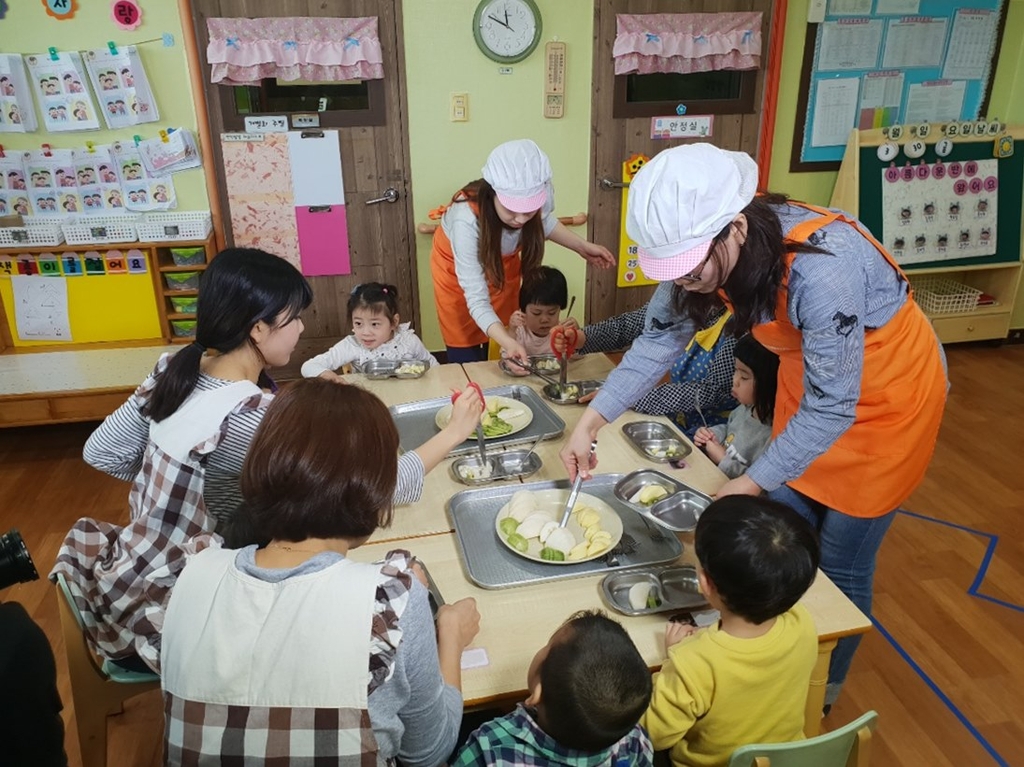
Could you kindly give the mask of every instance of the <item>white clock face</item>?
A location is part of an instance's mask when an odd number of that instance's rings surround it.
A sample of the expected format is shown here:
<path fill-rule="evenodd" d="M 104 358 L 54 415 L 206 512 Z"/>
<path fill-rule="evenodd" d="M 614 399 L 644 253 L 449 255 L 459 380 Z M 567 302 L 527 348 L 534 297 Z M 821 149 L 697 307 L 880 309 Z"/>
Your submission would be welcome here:
<path fill-rule="evenodd" d="M 537 28 L 537 20 L 531 7 L 522 0 L 492 0 L 483 7 L 479 21 L 479 33 L 482 43 L 495 55 L 503 57 L 517 57 L 528 51 L 533 43 Z"/>

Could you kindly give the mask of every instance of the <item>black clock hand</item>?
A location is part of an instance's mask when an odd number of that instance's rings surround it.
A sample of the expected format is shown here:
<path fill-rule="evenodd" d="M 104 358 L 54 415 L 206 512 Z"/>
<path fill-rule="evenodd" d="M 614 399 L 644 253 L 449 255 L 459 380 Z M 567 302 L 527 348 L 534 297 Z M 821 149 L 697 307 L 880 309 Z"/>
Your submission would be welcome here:
<path fill-rule="evenodd" d="M 488 18 L 505 27 L 511 31 L 511 27 L 507 24 L 507 13 L 506 16 L 506 22 L 502 22 L 501 20 L 497 18 L 492 15 L 488 15 Z"/>

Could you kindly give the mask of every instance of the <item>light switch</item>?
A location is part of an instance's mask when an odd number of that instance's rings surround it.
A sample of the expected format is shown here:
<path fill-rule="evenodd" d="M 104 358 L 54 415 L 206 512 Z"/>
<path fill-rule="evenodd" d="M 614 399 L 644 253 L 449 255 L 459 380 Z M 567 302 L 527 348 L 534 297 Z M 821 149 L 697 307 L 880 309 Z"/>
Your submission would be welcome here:
<path fill-rule="evenodd" d="M 457 122 L 464 122 L 469 120 L 468 111 L 469 113 L 469 98 L 468 93 L 461 92 L 459 93 L 452 93 L 450 99 L 450 121 Z"/>

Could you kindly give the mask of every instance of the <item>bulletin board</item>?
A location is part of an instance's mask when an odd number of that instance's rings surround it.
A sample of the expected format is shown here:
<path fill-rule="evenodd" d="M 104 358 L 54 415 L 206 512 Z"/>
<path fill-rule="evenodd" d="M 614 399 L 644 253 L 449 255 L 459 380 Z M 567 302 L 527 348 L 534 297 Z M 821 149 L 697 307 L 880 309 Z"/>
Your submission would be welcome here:
<path fill-rule="evenodd" d="M 834 170 L 839 167 L 851 129 L 868 130 L 892 125 L 978 119 L 985 114 L 1005 19 L 1005 0 L 971 0 L 968 8 L 942 0 L 829 0 L 823 23 L 808 25 L 797 114 L 806 117 L 795 126 L 790 172 Z"/>
<path fill-rule="evenodd" d="M 1018 127 L 1006 127 L 997 135 L 946 136 L 947 125 L 931 125 L 927 136 L 918 139 L 922 126 L 911 126 L 896 158 L 882 160 L 882 144 L 892 142 L 889 129 L 853 131 L 829 205 L 851 212 L 890 251 L 899 264 L 911 271 L 1019 263 L 1021 257 L 1022 209 L 1024 202 L 1024 152 L 1019 151 L 1024 134 Z M 915 143 L 923 151 L 912 159 L 905 157 L 906 149 Z M 1006 140 L 1010 140 L 1010 154 L 993 151 Z M 948 144 L 945 150 L 937 152 L 940 142 Z"/>

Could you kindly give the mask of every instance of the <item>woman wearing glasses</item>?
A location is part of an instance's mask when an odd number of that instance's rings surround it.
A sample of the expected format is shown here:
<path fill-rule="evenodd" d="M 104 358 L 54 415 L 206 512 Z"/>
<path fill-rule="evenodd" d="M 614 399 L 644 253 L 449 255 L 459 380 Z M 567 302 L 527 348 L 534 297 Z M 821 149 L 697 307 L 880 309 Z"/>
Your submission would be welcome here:
<path fill-rule="evenodd" d="M 746 473 L 725 483 L 717 495 L 767 493 L 799 510 L 819 531 L 822 549 L 821 568 L 865 614 L 870 613 L 875 556 L 896 509 L 920 483 L 932 455 L 946 398 L 947 383 L 942 349 L 926 317 L 913 300 L 905 277 L 886 250 L 851 216 L 787 200 L 776 194 L 755 195 L 758 169 L 751 157 L 700 143 L 665 150 L 644 166 L 631 183 L 626 229 L 639 246 L 639 262 L 646 275 L 661 282 L 649 304 L 644 331 L 583 415 L 561 455 L 570 475 L 590 472 L 589 446 L 599 430 L 655 385 L 707 316 L 728 305 L 734 314 L 737 336 L 750 330 L 758 341 L 781 357 L 772 444 Z M 832 657 L 826 706 L 837 698 L 858 640 L 842 639 Z"/>

